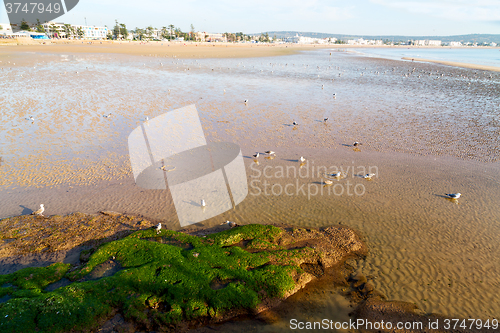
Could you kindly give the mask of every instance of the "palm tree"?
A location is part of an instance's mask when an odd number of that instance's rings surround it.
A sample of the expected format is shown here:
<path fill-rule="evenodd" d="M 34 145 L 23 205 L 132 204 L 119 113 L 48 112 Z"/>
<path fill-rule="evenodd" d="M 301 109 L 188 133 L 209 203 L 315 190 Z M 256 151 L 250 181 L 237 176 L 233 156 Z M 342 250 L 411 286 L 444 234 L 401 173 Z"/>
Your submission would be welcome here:
<path fill-rule="evenodd" d="M 70 37 L 71 29 L 71 25 L 69 24 L 64 24 L 65 37 L 68 38 Z"/>
<path fill-rule="evenodd" d="M 170 41 L 172 38 L 172 30 L 176 27 L 172 24 L 171 23 L 168 27 L 170 30 Z"/>
<path fill-rule="evenodd" d="M 84 35 L 85 34 L 82 28 L 80 27 L 78 27 L 77 30 L 77 35 L 80 37 L 78 38 L 82 38 Z"/>
<path fill-rule="evenodd" d="M 161 33 L 162 39 L 165 39 L 167 34 L 167 27 L 163 26 L 161 29 Z"/>
<path fill-rule="evenodd" d="M 49 31 L 53 39 L 56 34 L 57 32 L 57 29 L 55 25 L 53 24 L 51 24 L 49 28 Z"/>
<path fill-rule="evenodd" d="M 150 26 L 146 28 L 146 33 L 148 38 L 151 38 L 153 33 L 154 28 L 151 26 Z"/>

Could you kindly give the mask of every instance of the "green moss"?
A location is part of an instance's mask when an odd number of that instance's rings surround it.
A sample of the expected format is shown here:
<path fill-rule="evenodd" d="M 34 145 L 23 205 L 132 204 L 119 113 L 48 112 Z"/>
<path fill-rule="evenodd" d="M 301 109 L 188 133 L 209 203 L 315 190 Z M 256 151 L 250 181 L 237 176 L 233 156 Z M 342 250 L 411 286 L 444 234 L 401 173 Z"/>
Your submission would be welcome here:
<path fill-rule="evenodd" d="M 292 276 L 303 272 L 296 263 L 296 258 L 314 253 L 313 249 L 286 250 L 272 243 L 283 231 L 277 227 L 258 225 L 247 225 L 204 237 L 196 237 L 165 229 L 158 236 L 153 229 L 136 232 L 122 239 L 105 244 L 93 253 L 84 267 L 67 274 L 70 265 L 55 264 L 45 268 L 28 268 L 9 275 L 0 275 L 0 295 L 11 295 L 11 299 L 0 305 L 0 332 L 59 332 L 82 329 L 91 329 L 100 319 L 109 316 L 114 309 L 121 311 L 126 317 L 146 327 L 167 325 L 202 317 L 218 317 L 230 309 L 253 309 L 266 297 L 281 297 L 296 286 Z M 109 277 L 84 282 L 82 279 L 98 267 L 112 259 L 118 262 L 123 269 Z M 46 286 L 62 278 L 64 275 L 75 282 L 51 292 L 43 291 Z M 247 247 L 252 253 L 235 244 L 248 240 Z"/>

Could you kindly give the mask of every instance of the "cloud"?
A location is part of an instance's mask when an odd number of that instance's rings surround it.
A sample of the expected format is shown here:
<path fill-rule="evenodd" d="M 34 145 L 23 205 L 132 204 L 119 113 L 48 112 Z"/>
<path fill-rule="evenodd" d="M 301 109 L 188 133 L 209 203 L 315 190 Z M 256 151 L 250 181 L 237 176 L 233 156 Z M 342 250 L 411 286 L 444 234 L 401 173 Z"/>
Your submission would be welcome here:
<path fill-rule="evenodd" d="M 450 20 L 461 21 L 496 21 L 500 20 L 500 1 L 496 0 L 422 0 L 418 1 L 412 0 L 369 0 L 370 2 L 388 7 L 402 10 L 417 14 L 422 14 Z"/>

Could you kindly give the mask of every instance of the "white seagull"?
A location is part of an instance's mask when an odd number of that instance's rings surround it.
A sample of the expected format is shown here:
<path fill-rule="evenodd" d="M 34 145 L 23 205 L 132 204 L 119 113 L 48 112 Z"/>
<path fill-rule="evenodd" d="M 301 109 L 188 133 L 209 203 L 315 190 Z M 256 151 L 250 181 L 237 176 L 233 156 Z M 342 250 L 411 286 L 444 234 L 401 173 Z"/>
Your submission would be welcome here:
<path fill-rule="evenodd" d="M 452 199 L 456 199 L 460 198 L 461 194 L 462 193 L 450 193 L 452 194 L 447 194 L 445 195 Z"/>
<path fill-rule="evenodd" d="M 32 211 L 32 215 L 36 215 L 43 216 L 44 208 L 44 204 L 40 204 L 40 208 L 37 210 L 33 212 Z"/>
<path fill-rule="evenodd" d="M 269 155 L 275 155 L 275 152 L 270 150 L 269 151 L 265 151 L 266 154 Z"/>
<path fill-rule="evenodd" d="M 329 119 L 327 116 L 325 119 L 324 117 L 324 122 L 326 123 Z"/>
<path fill-rule="evenodd" d="M 370 173 L 363 176 L 364 179 L 370 179 L 374 176 L 376 175 L 374 173 Z"/>
<path fill-rule="evenodd" d="M 201 207 L 206 207 L 206 203 L 205 200 L 202 199 L 201 202 Z"/>
<path fill-rule="evenodd" d="M 109 115 L 103 115 L 103 117 L 108 118 L 110 118 L 112 114 L 112 113 L 107 114 Z"/>
<path fill-rule="evenodd" d="M 355 147 L 359 145 L 362 145 L 362 143 L 358 142 L 354 142 L 353 145 Z"/>
<path fill-rule="evenodd" d="M 299 124 L 295 121 L 294 120 L 292 124 L 294 125 L 298 125 Z"/>
<path fill-rule="evenodd" d="M 342 176 L 342 173 L 340 172 L 336 172 L 338 173 L 327 174 L 327 176 L 335 178 L 338 178 Z"/>
<path fill-rule="evenodd" d="M 158 235 L 161 231 L 161 227 L 162 229 L 161 224 L 162 223 L 158 223 L 158 226 L 157 224 L 156 231 Z"/>
<path fill-rule="evenodd" d="M 229 227 L 233 228 L 238 226 L 239 225 L 234 222 L 230 221 L 227 221 L 224 223 L 221 224 L 227 224 Z"/>
<path fill-rule="evenodd" d="M 260 154 L 258 153 L 260 152 L 256 152 L 253 156 L 254 158 L 258 158 Z"/>
<path fill-rule="evenodd" d="M 301 161 L 299 162 L 304 162 L 306 160 L 302 155 L 299 160 Z"/>
<path fill-rule="evenodd" d="M 333 183 L 333 181 L 331 180 L 326 179 L 328 180 L 324 180 L 324 184 L 327 185 L 332 185 Z"/>
<path fill-rule="evenodd" d="M 245 99 L 244 102 L 246 105 L 248 103 L 248 99 Z"/>
<path fill-rule="evenodd" d="M 336 99 L 336 93 L 333 93 L 333 98 Z"/>

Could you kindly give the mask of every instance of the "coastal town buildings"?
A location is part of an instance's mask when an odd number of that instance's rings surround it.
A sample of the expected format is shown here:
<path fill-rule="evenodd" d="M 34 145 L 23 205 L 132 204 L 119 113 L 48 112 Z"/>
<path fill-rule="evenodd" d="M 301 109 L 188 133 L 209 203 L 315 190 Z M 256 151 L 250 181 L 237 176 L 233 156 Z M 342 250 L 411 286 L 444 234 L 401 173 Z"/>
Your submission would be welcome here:
<path fill-rule="evenodd" d="M 319 38 L 300 36 L 297 33 L 295 36 L 291 37 L 286 37 L 282 39 L 282 42 L 286 43 L 307 44 L 323 44 L 334 43 L 338 40 L 335 38 Z"/>
<path fill-rule="evenodd" d="M 383 45 L 383 41 L 381 40 L 366 40 L 362 38 L 360 38 L 358 39 L 348 40 L 347 43 L 349 45 Z"/>
<path fill-rule="evenodd" d="M 92 39 L 107 39 L 108 29 L 107 27 L 94 26 L 72 25 L 50 21 L 41 25 L 45 33 L 37 32 L 37 25 L 31 25 L 31 31 L 25 31 L 13 32 L 12 26 L 7 23 L 0 23 L 0 36 L 15 38 L 30 37 L 36 39 L 43 39 L 44 35 L 48 38 L 69 38 Z"/>
<path fill-rule="evenodd" d="M 47 34 L 52 38 L 70 38 L 93 39 L 107 39 L 108 29 L 107 27 L 93 26 L 73 25 L 49 21 L 49 22 L 42 24 L 42 26 Z"/>

